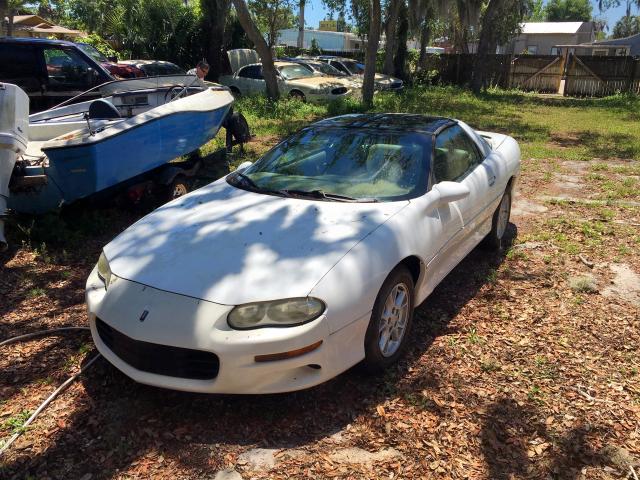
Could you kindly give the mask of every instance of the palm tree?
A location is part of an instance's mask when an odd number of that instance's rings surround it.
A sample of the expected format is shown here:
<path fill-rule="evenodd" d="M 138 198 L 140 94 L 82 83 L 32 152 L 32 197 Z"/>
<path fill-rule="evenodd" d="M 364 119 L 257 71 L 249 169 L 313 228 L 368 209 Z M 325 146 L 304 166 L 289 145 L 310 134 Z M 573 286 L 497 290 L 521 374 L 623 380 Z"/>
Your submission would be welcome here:
<path fill-rule="evenodd" d="M 365 55 L 365 67 L 362 90 L 363 94 L 363 104 L 367 107 L 371 107 L 373 103 L 374 86 L 376 63 L 376 59 L 379 43 L 381 27 L 381 9 L 380 0 L 370 0 L 370 22 Z"/>
<path fill-rule="evenodd" d="M 266 85 L 268 97 L 274 100 L 278 99 L 279 93 L 272 51 L 259 30 L 250 14 L 245 0 L 233 0 L 233 4 L 235 8 L 240 23 L 250 41 L 254 44 L 255 48 L 261 59 L 263 75 Z"/>
<path fill-rule="evenodd" d="M 299 7 L 298 28 L 297 47 L 301 49 L 304 47 L 304 24 L 305 6 L 306 0 L 299 0 Z"/>

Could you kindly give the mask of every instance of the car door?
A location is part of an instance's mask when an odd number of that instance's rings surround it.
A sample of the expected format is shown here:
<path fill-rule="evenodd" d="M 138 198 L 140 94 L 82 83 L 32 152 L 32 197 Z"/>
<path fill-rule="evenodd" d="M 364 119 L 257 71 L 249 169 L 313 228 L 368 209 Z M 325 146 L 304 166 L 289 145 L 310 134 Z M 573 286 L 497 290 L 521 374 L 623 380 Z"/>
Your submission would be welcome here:
<path fill-rule="evenodd" d="M 49 108 L 80 94 L 105 81 L 98 69 L 86 61 L 80 53 L 71 48 L 64 48 L 60 46 L 44 46 L 41 51 L 41 58 L 44 62 L 46 77 L 45 90 L 43 94 L 46 98 Z M 98 92 L 83 99 L 88 101 L 92 96 L 96 98 L 100 96 Z"/>
<path fill-rule="evenodd" d="M 266 90 L 266 85 L 262 73 L 262 69 L 261 65 L 249 65 L 240 69 L 237 76 L 238 82 L 238 87 L 243 95 L 257 94 L 262 93 Z"/>
<path fill-rule="evenodd" d="M 45 83 L 45 74 L 41 63 L 38 58 L 36 49 L 33 45 L 12 43 L 0 43 L 0 82 L 12 83 L 18 86 L 28 94 L 30 102 L 30 113 L 34 113 L 46 108 L 46 104 L 43 101 L 43 94 Z"/>
<path fill-rule="evenodd" d="M 484 237 L 482 227 L 487 218 L 488 187 L 489 181 L 486 169 L 481 166 L 483 158 L 477 146 L 465 131 L 458 125 L 454 124 L 440 132 L 436 137 L 434 146 L 433 167 L 434 183 L 445 181 L 459 182 L 467 187 L 471 193 L 466 197 L 449 205 L 456 209 L 462 220 L 462 230 L 456 237 L 456 246 L 449 253 L 456 264 Z"/>

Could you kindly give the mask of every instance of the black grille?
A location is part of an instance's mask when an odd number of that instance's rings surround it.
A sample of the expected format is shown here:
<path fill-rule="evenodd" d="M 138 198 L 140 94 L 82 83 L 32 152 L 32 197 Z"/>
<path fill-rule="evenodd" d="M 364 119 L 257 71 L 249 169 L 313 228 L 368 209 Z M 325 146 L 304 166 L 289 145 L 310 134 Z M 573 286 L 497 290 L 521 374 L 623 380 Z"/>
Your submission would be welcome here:
<path fill-rule="evenodd" d="M 343 94 L 347 92 L 347 88 L 345 87 L 337 87 L 339 88 L 335 88 L 332 90 L 332 94 L 336 95 Z"/>
<path fill-rule="evenodd" d="M 188 349 L 135 340 L 114 329 L 101 320 L 96 318 L 96 328 L 101 339 L 108 348 L 123 361 L 136 369 L 147 372 L 167 376 L 203 380 L 208 380 L 216 377 L 219 370 L 219 359 L 214 353 L 198 350 Z"/>

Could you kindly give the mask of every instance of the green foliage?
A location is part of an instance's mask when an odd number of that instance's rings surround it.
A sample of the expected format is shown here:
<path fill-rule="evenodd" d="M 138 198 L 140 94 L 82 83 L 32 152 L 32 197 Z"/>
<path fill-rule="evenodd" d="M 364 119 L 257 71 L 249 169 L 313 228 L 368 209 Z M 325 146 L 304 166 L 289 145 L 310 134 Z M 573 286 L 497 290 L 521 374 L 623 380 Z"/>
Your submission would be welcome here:
<path fill-rule="evenodd" d="M 92 33 L 86 36 L 77 38 L 76 42 L 89 44 L 93 46 L 104 55 L 107 57 L 117 56 L 119 54 L 112 47 L 109 43 L 97 34 L 96 33 Z"/>
<path fill-rule="evenodd" d="M 267 45 L 274 46 L 278 40 L 278 31 L 282 29 L 291 28 L 297 24 L 297 19 L 293 9 L 296 3 L 292 0 L 248 0 L 247 5 L 258 28 L 261 32 L 266 35 Z"/>
<path fill-rule="evenodd" d="M 640 16 L 623 16 L 615 25 L 612 32 L 612 38 L 622 38 L 638 34 L 640 33 Z"/>
<path fill-rule="evenodd" d="M 554 22 L 577 21 L 589 21 L 592 17 L 592 7 L 589 0 L 549 0 L 545 8 L 547 21 Z"/>
<path fill-rule="evenodd" d="M 204 47 L 202 39 L 201 17 L 198 11 L 184 4 L 183 0 L 96 0 L 76 0 L 70 10 L 72 18 L 81 26 L 91 32 L 95 32 L 104 38 L 108 38 L 120 46 L 119 50 L 134 58 L 146 58 L 171 61 L 185 67 L 190 67 L 204 56 Z"/>
<path fill-rule="evenodd" d="M 322 51 L 319 46 L 318 42 L 316 38 L 312 38 L 311 43 L 311 47 L 309 51 L 310 56 L 311 55 L 318 55 L 322 54 Z"/>
<path fill-rule="evenodd" d="M 526 17 L 526 21 L 533 22 L 542 22 L 546 20 L 546 13 L 544 4 L 543 0 L 534 0 L 530 14 Z"/>

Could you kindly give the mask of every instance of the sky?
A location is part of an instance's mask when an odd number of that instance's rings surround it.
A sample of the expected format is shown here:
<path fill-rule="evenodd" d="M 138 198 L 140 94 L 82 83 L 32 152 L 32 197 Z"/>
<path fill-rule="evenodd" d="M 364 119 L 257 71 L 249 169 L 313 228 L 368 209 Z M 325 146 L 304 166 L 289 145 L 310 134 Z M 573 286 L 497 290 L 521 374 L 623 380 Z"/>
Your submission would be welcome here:
<path fill-rule="evenodd" d="M 324 19 L 328 12 L 321 0 L 308 0 L 305 9 L 305 23 L 309 26 L 318 29 L 319 21 Z M 607 21 L 609 29 L 606 34 L 610 34 L 615 24 L 625 13 L 625 0 L 621 0 L 621 5 L 618 7 L 612 8 L 606 11 L 602 14 L 598 13 L 597 0 L 591 2 L 593 6 L 593 14 L 599 18 L 602 17 Z M 638 14 L 638 10 L 632 7 L 632 14 Z"/>

